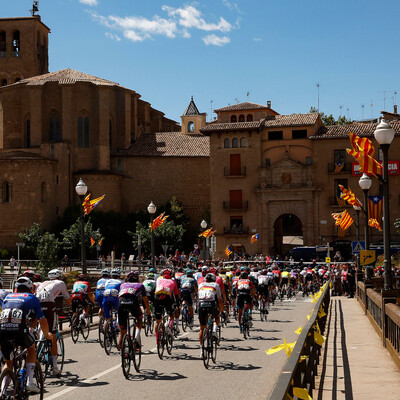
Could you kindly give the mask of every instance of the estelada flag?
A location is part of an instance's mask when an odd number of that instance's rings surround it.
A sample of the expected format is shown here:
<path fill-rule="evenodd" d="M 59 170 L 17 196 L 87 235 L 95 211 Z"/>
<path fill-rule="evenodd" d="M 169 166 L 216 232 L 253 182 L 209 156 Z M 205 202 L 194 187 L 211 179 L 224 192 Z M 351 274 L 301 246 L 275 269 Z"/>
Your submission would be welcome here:
<path fill-rule="evenodd" d="M 383 206 L 383 196 L 368 196 L 368 214 L 369 218 L 374 219 L 376 219 L 379 224 L 381 224 L 382 220 Z"/>
<path fill-rule="evenodd" d="M 335 161 L 335 168 L 334 173 L 337 174 L 341 172 L 344 166 L 344 163 L 342 162 L 336 163 Z"/>
<path fill-rule="evenodd" d="M 152 231 L 157 228 L 161 226 L 165 221 L 168 217 L 169 216 L 164 216 L 165 213 L 161 213 L 158 217 L 154 219 L 151 225 L 151 231 Z"/>
<path fill-rule="evenodd" d="M 90 199 L 91 194 L 89 193 L 86 197 L 82 205 L 84 209 L 84 215 L 88 215 L 100 202 L 104 199 L 105 195 L 102 195 L 101 197 L 91 200 Z"/>
<path fill-rule="evenodd" d="M 342 217 L 342 213 L 332 213 L 332 217 L 334 218 L 336 222 L 335 221 L 335 225 L 339 225 L 340 223 L 340 221 Z"/>
<path fill-rule="evenodd" d="M 233 253 L 229 245 L 228 245 L 225 250 L 225 255 L 228 257 Z"/>
<path fill-rule="evenodd" d="M 258 241 L 259 239 L 259 235 L 257 232 L 256 234 L 252 235 L 251 240 L 251 244 L 252 244 Z"/>

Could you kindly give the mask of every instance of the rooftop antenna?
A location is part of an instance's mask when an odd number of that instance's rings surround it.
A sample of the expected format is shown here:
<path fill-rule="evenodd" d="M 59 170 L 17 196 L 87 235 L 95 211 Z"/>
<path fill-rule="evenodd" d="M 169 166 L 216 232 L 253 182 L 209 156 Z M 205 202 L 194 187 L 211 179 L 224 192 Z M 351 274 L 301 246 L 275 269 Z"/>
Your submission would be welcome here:
<path fill-rule="evenodd" d="M 348 121 L 350 121 L 349 114 L 349 107 L 345 110 L 347 110 L 348 119 L 347 117 Z"/>
<path fill-rule="evenodd" d="M 383 91 L 379 91 L 379 93 L 383 93 L 384 109 L 385 112 L 386 110 L 386 98 L 387 100 L 386 95 L 386 93 L 389 93 L 390 91 L 385 90 Z"/>
<path fill-rule="evenodd" d="M 364 120 L 364 109 L 365 105 L 363 104 L 361 105 L 362 111 L 362 120 Z"/>
<path fill-rule="evenodd" d="M 210 112 L 211 110 L 210 117 L 211 122 L 213 119 L 213 100 L 211 100 L 210 103 Z"/>
<path fill-rule="evenodd" d="M 373 119 L 373 111 L 374 113 L 373 108 L 373 102 L 371 98 L 371 105 L 370 103 L 371 111 L 371 119 Z"/>
<path fill-rule="evenodd" d="M 394 105 L 398 104 L 397 103 L 396 101 L 397 91 L 394 91 Z"/>
<path fill-rule="evenodd" d="M 342 115 L 342 111 L 343 105 L 339 105 L 339 117 L 343 116 Z"/>
<path fill-rule="evenodd" d="M 235 99 L 237 105 L 239 103 L 239 99 L 237 97 Z"/>
<path fill-rule="evenodd" d="M 316 83 L 316 85 L 318 93 L 318 108 L 317 109 L 319 114 L 319 90 L 320 84 L 318 83 Z"/>
<path fill-rule="evenodd" d="M 247 102 L 249 99 L 250 92 L 248 91 L 247 91 Z"/>
<path fill-rule="evenodd" d="M 39 1 L 37 0 L 35 1 L 33 1 L 32 9 L 30 11 L 32 16 L 34 16 L 36 12 L 39 12 Z"/>

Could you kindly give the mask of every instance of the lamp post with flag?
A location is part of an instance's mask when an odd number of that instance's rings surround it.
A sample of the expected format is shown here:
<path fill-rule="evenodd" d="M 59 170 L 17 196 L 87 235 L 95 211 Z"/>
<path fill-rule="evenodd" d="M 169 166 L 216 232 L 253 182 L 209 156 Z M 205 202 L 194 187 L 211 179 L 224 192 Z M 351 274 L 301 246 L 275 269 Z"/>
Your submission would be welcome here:
<path fill-rule="evenodd" d="M 383 178 L 380 179 L 383 184 L 383 225 L 384 253 L 384 290 L 392 290 L 392 273 L 391 258 L 390 243 L 391 239 L 390 234 L 390 224 L 389 201 L 389 194 L 388 153 L 390 145 L 394 138 L 395 133 L 391 125 L 384 120 L 382 120 L 378 125 L 374 132 L 374 136 L 381 148 L 383 156 Z"/>
<path fill-rule="evenodd" d="M 206 261 L 207 257 L 207 238 L 205 237 L 203 237 L 204 242 L 203 243 L 203 260 Z M 205 220 L 201 220 L 203 221 L 200 224 L 201 227 L 204 231 L 207 227 L 207 222 Z"/>
<path fill-rule="evenodd" d="M 155 245 L 154 234 L 153 223 L 154 215 L 156 211 L 156 207 L 152 201 L 151 202 L 148 206 L 147 209 L 150 215 L 150 219 L 151 239 L 151 259 L 152 267 L 155 268 Z"/>
<path fill-rule="evenodd" d="M 81 233 L 81 255 L 82 269 L 82 273 L 85 274 L 87 273 L 86 256 L 85 236 L 84 227 L 84 208 L 83 204 L 85 196 L 87 192 L 87 186 L 82 179 L 81 177 L 78 183 L 75 188 L 76 192 L 78 195 L 80 199 L 80 211 Z"/>
<path fill-rule="evenodd" d="M 365 250 L 369 250 L 370 245 L 369 226 L 368 200 L 368 192 L 372 184 L 371 178 L 364 172 L 362 176 L 359 180 L 359 185 L 362 190 L 364 194 L 364 205 L 362 210 L 364 214 L 364 230 Z M 366 279 L 368 280 L 372 279 L 373 270 L 372 267 L 366 266 Z"/>

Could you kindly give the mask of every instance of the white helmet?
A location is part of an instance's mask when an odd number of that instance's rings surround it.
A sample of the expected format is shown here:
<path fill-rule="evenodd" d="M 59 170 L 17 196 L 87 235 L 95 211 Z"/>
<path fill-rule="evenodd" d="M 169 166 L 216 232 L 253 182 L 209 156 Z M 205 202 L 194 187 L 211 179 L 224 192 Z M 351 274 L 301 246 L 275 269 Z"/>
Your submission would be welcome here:
<path fill-rule="evenodd" d="M 15 288 L 16 289 L 18 289 L 20 287 L 24 287 L 28 289 L 30 291 L 32 291 L 33 287 L 33 283 L 32 282 L 29 278 L 25 277 L 21 277 L 16 281 Z"/>
<path fill-rule="evenodd" d="M 60 278 L 62 275 L 62 271 L 58 269 L 54 269 L 50 271 L 49 270 L 48 277 L 51 280 Z"/>

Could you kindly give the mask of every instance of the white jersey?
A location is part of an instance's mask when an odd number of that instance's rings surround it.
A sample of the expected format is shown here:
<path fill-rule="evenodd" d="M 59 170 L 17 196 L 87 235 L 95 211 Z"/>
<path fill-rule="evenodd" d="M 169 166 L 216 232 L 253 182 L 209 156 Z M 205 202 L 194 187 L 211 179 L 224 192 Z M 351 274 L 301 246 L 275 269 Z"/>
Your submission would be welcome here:
<path fill-rule="evenodd" d="M 0 289 L 0 307 L 2 307 L 4 298 L 6 297 L 6 295 L 10 294 L 10 292 L 4 289 Z"/>
<path fill-rule="evenodd" d="M 55 302 L 56 297 L 61 293 L 65 300 L 70 298 L 66 285 L 63 281 L 55 279 L 56 280 L 49 280 L 42 283 L 38 287 L 36 292 L 36 296 L 40 302 Z"/>
<path fill-rule="evenodd" d="M 204 282 L 199 285 L 198 292 L 198 298 L 199 302 L 203 302 L 214 301 L 218 299 L 222 299 L 222 293 L 219 285 L 215 282 Z"/>
<path fill-rule="evenodd" d="M 251 273 L 250 271 L 250 276 L 252 276 L 257 282 L 259 275 L 260 277 L 260 273 L 257 271 L 252 271 Z"/>
<path fill-rule="evenodd" d="M 258 285 L 261 286 L 268 286 L 269 281 L 273 278 L 272 277 L 268 277 L 268 275 L 259 275 L 258 278 Z"/>

